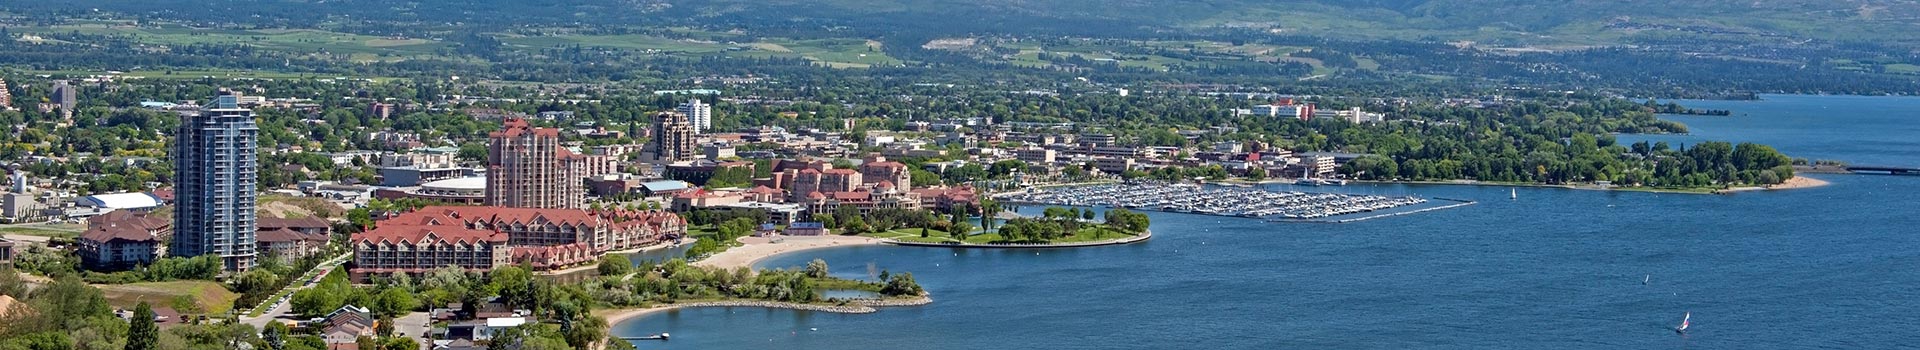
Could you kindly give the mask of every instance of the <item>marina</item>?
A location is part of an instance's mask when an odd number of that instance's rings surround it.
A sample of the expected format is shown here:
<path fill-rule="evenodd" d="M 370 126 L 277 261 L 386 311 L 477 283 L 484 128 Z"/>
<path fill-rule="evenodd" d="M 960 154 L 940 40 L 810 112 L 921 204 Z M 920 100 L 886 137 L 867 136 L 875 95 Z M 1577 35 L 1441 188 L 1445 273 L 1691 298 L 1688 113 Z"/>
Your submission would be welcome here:
<path fill-rule="evenodd" d="M 1006 195 L 1001 199 L 1006 202 L 1045 205 L 1095 206 L 1143 210 L 1257 218 L 1272 220 L 1314 220 L 1345 215 L 1366 213 L 1423 204 L 1429 200 L 1411 196 L 1390 196 L 1303 192 L 1297 191 L 1272 191 L 1250 188 L 1226 187 L 1213 187 L 1191 184 L 1174 184 L 1137 182 L 1127 183 L 1048 188 L 1044 188 Z"/>

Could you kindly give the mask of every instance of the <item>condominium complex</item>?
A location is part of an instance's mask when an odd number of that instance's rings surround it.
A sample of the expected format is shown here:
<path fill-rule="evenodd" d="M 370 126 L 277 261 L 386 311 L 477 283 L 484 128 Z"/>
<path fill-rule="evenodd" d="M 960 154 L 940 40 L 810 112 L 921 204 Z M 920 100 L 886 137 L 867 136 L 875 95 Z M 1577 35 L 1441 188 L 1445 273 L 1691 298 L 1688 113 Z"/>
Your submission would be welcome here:
<path fill-rule="evenodd" d="M 664 112 L 657 115 L 654 121 L 650 151 L 654 154 L 657 161 L 665 163 L 693 160 L 701 155 L 696 151 L 695 128 L 689 121 L 686 114 L 678 113 Z"/>
<path fill-rule="evenodd" d="M 712 118 L 711 105 L 706 104 L 696 98 L 678 106 L 678 112 L 686 116 L 693 127 L 693 133 L 705 133 L 712 130 Z"/>
<path fill-rule="evenodd" d="M 255 215 L 257 168 L 256 152 L 258 131 L 252 110 L 238 107 L 236 95 L 223 91 L 205 111 L 187 116 L 180 126 L 174 147 L 176 208 L 173 227 L 174 233 L 167 255 L 185 257 L 216 255 L 222 257 L 226 270 L 239 271 L 252 268 L 256 254 Z"/>
<path fill-rule="evenodd" d="M 588 264 L 609 251 L 635 249 L 685 236 L 686 222 L 676 214 L 659 211 L 593 211 L 574 209 L 437 206 L 424 208 L 381 221 L 376 229 L 353 235 L 349 242 L 355 252 L 355 264 L 351 271 L 356 280 L 397 272 L 415 274 L 450 265 L 473 271 L 484 271 L 511 264 L 522 264 L 545 270 Z"/>
<path fill-rule="evenodd" d="M 504 121 L 502 130 L 490 133 L 487 184 L 485 192 L 486 203 L 491 206 L 535 208 L 580 208 L 585 206 L 585 194 L 584 179 L 589 176 L 587 162 L 594 161 L 591 157 L 573 152 L 560 146 L 561 137 L 559 129 L 531 127 L 525 119 L 509 118 Z"/>

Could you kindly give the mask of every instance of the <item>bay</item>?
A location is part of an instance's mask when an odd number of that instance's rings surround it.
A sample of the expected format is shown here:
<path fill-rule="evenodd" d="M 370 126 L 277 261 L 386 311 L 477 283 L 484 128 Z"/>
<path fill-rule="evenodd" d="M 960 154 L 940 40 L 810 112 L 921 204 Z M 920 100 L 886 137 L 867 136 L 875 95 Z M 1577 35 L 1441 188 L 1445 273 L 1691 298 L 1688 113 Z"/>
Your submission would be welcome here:
<path fill-rule="evenodd" d="M 1516 199 L 1508 199 L 1509 188 L 1435 185 L 1363 185 L 1322 189 L 1474 199 L 1481 203 L 1461 208 L 1345 224 L 1285 224 L 1185 214 L 1153 213 L 1154 239 L 1133 245 L 1065 250 L 978 250 L 868 246 L 804 251 L 766 259 L 761 267 L 798 267 L 817 257 L 831 263 L 835 276 L 864 278 L 870 265 L 895 272 L 910 271 L 935 297 L 934 304 L 856 315 L 750 308 L 694 308 L 656 314 L 615 324 L 614 335 L 674 334 L 673 341 L 637 343 L 643 349 L 1189 349 L 1338 348 L 1342 349 L 1893 348 L 1913 345 L 1920 318 L 1920 211 L 1909 205 L 1920 192 L 1920 177 L 1815 174 L 1831 186 L 1801 190 L 1702 195 L 1521 188 Z M 1690 120 L 1695 137 L 1770 143 L 1797 157 L 1920 163 L 1910 117 L 1859 106 L 1920 104 L 1920 99 L 1769 95 L 1769 100 L 1832 106 L 1825 125 L 1838 131 L 1806 131 L 1805 121 L 1782 108 L 1733 110 L 1747 122 L 1719 124 Z M 1867 147 L 1799 139 L 1827 133 L 1876 142 Z M 1670 330 L 1685 312 L 1693 312 L 1693 332 L 1679 336 Z"/>

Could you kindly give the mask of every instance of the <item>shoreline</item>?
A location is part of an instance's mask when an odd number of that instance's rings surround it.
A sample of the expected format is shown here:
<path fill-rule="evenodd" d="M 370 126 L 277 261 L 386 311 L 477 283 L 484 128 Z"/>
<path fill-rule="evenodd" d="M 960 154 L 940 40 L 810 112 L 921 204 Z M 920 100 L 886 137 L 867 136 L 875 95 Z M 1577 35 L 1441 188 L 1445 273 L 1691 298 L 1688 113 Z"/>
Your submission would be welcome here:
<path fill-rule="evenodd" d="M 637 248 L 617 251 L 609 251 L 601 255 L 630 254 L 662 249 L 668 249 L 686 244 L 691 244 L 697 242 L 698 238 L 688 238 L 678 244 L 663 242 Z M 536 274 L 540 275 L 555 276 L 577 273 L 598 268 L 597 259 L 596 262 L 559 270 L 540 272 Z"/>
<path fill-rule="evenodd" d="M 916 298 L 865 300 L 850 301 L 847 305 L 804 304 L 785 302 L 754 300 L 729 300 L 680 303 L 656 305 L 644 308 L 610 309 L 602 310 L 595 312 L 611 326 L 652 314 L 686 308 L 715 307 L 749 307 L 851 314 L 862 314 L 878 312 L 878 308 L 889 307 L 922 306 L 932 303 L 932 298 L 925 294 Z M 610 338 L 616 336 L 609 334 Z"/>
<path fill-rule="evenodd" d="M 829 235 L 825 236 L 778 236 L 779 242 L 773 242 L 767 237 L 743 237 L 737 240 L 744 246 L 735 247 L 692 263 L 696 266 L 725 268 L 750 267 L 760 261 L 773 256 L 790 253 L 827 248 L 849 246 L 876 245 L 884 244 L 878 239 L 867 237 Z"/>
<path fill-rule="evenodd" d="M 1832 184 L 1827 181 L 1802 175 L 1798 175 L 1779 184 L 1760 186 L 1737 187 L 1716 191 L 1717 194 L 1725 194 L 1742 192 L 1761 191 L 1787 190 L 1813 188 L 1826 186 Z"/>
<path fill-rule="evenodd" d="M 1149 230 L 1140 234 L 1121 238 L 1087 242 L 1020 244 L 1016 243 L 1000 244 L 952 243 L 933 243 L 909 242 L 890 239 L 880 239 L 883 243 L 892 245 L 901 246 L 943 248 L 998 249 L 1051 249 L 1089 247 L 1130 244 L 1145 241 L 1151 238 L 1153 232 Z"/>

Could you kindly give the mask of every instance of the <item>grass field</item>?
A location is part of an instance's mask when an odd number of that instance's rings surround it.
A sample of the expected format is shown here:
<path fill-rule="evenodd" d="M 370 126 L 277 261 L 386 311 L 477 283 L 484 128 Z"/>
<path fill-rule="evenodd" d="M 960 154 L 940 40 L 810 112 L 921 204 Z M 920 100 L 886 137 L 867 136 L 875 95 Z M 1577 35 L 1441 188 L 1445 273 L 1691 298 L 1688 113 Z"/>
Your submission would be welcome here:
<path fill-rule="evenodd" d="M 234 301 L 238 299 L 239 295 L 228 290 L 219 283 L 208 281 L 171 281 L 110 285 L 96 285 L 102 290 L 110 305 L 130 309 L 143 301 L 157 307 L 171 307 L 183 313 L 221 314 L 230 310 Z"/>
<path fill-rule="evenodd" d="M 305 73 L 296 73 L 265 71 L 201 69 L 191 70 L 140 70 L 111 72 L 88 70 L 39 70 L 25 69 L 21 72 L 35 75 L 70 76 L 115 75 L 122 77 L 152 79 L 192 79 L 215 78 L 238 79 L 248 78 L 257 79 L 333 79 L 337 78 L 358 79 L 368 79 L 379 81 L 395 79 L 390 77 L 356 77 L 333 74 Z"/>
<path fill-rule="evenodd" d="M 84 230 L 83 226 L 76 224 L 58 224 L 54 225 L 36 224 L 27 224 L 15 226 L 0 227 L 0 234 L 13 235 L 21 235 L 51 237 L 62 237 L 69 238 L 76 237 Z"/>
<path fill-rule="evenodd" d="M 803 58 L 835 68 L 862 68 L 877 65 L 895 65 L 903 62 L 884 53 L 879 42 L 862 39 L 837 38 L 833 39 L 770 39 L 752 42 L 729 42 L 725 33 L 708 33 L 709 39 L 679 39 L 643 34 L 605 35 L 586 35 L 564 34 L 539 36 L 501 35 L 499 40 L 522 49 L 537 49 L 578 46 L 589 48 L 615 49 L 664 53 L 713 54 L 727 52 L 750 57 L 790 57 Z"/>
<path fill-rule="evenodd" d="M 34 27 L 9 27 L 10 31 L 44 35 L 66 33 L 127 36 L 141 42 L 160 45 L 221 44 L 240 44 L 275 50 L 305 53 L 348 54 L 354 61 L 394 61 L 438 55 L 438 50 L 450 46 L 446 43 L 422 38 L 381 37 L 305 29 L 278 29 L 246 30 L 190 27 L 170 24 L 151 26 L 137 26 L 103 23 L 90 23 Z"/>

